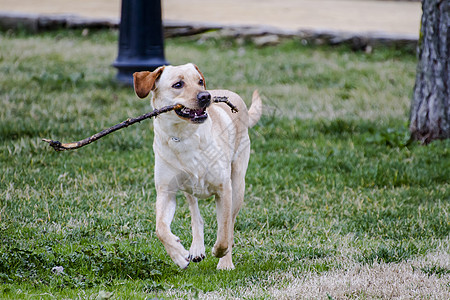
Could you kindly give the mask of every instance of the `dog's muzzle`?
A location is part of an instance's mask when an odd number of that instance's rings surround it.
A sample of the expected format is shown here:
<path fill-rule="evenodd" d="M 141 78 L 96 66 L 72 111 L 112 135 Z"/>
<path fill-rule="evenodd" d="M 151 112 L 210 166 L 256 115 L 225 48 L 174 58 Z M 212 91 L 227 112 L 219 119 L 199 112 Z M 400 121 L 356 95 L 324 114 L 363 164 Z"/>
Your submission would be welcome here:
<path fill-rule="evenodd" d="M 184 119 L 187 119 L 194 123 L 199 124 L 204 122 L 208 117 L 208 115 L 206 111 L 206 108 L 210 105 L 211 101 L 211 96 L 209 92 L 204 91 L 197 94 L 197 100 L 198 106 L 201 108 L 197 109 L 194 109 L 186 107 L 184 107 L 175 111 L 178 116 Z"/>
<path fill-rule="evenodd" d="M 197 94 L 197 98 L 199 106 L 203 108 L 205 108 L 209 106 L 211 102 L 211 94 L 208 92 L 204 91 Z"/>

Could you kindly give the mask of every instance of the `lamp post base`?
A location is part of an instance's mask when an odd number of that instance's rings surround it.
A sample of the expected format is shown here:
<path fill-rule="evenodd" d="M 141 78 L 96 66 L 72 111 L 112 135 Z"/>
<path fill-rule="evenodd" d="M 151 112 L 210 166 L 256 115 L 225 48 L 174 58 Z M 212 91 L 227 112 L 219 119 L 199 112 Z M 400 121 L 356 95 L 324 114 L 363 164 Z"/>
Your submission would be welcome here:
<path fill-rule="evenodd" d="M 113 67 L 117 68 L 118 72 L 116 76 L 116 80 L 121 83 L 127 85 L 133 85 L 133 73 L 141 71 L 152 71 L 161 66 L 170 64 L 162 57 L 156 57 L 149 59 L 140 59 L 119 61 L 118 59 L 113 63 Z"/>
<path fill-rule="evenodd" d="M 121 16 L 119 38 L 119 46 L 117 59 L 112 65 L 118 69 L 117 80 L 121 83 L 129 85 L 133 83 L 133 73 L 139 71 L 152 71 L 160 66 L 168 64 L 164 56 L 163 30 L 161 12 L 161 0 L 122 0 Z"/>

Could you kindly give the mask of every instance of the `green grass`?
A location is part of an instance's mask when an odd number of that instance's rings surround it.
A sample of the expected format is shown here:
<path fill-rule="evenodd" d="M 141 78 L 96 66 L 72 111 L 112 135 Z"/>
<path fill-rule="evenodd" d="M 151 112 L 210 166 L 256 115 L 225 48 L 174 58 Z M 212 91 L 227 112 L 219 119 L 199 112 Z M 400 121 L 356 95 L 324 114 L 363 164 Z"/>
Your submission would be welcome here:
<path fill-rule="evenodd" d="M 172 64 L 195 62 L 205 74 L 207 87 L 233 89 L 249 101 L 252 90 L 258 87 L 265 103 L 265 116 L 251 131 L 252 154 L 247 175 L 246 201 L 237 221 L 234 254 L 235 271 L 216 271 L 217 259 L 210 255 L 216 232 L 215 205 L 212 199 L 202 200 L 200 206 L 205 223 L 206 260 L 183 271 L 173 264 L 155 235 L 152 137 L 152 121 L 147 121 L 113 134 L 77 151 L 57 153 L 41 142 L 42 137 L 69 141 L 78 140 L 109 126 L 152 110 L 149 101 L 138 100 L 131 88 L 118 85 L 114 82 L 115 70 L 110 66 L 117 53 L 117 33 L 106 31 L 92 32 L 86 38 L 77 31 L 61 31 L 39 35 L 0 33 L 0 216 L 0 298 L 95 298 L 101 290 L 118 299 L 138 299 L 181 296 L 187 298 L 204 293 L 227 289 L 237 292 L 250 285 L 267 287 L 287 285 L 288 281 L 270 282 L 269 275 L 290 272 L 297 276 L 343 269 L 349 265 L 403 262 L 433 253 L 439 245 L 448 243 L 450 224 L 448 213 L 450 205 L 450 141 L 437 141 L 425 147 L 408 141 L 407 119 L 416 66 L 416 56 L 402 50 L 376 48 L 372 55 L 341 48 L 302 46 L 301 41 L 289 40 L 276 47 L 258 48 L 250 43 L 239 44 L 227 39 L 178 38 L 166 41 L 166 56 Z M 189 209 L 181 196 L 172 229 L 187 247 L 191 242 Z M 416 270 L 429 275 L 449 276 L 448 267 L 430 264 Z M 65 273 L 55 274 L 51 269 L 63 265 Z"/>

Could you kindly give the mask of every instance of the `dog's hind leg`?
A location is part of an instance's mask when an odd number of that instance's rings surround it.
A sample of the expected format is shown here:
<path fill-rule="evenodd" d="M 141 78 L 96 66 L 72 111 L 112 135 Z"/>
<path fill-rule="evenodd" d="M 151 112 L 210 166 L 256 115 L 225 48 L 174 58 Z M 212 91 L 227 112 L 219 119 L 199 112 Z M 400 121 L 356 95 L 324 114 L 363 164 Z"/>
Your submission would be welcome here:
<path fill-rule="evenodd" d="M 204 243 L 204 222 L 201 216 L 200 211 L 198 206 L 198 202 L 197 198 L 189 194 L 185 193 L 186 199 L 188 200 L 191 217 L 192 237 L 193 237 L 191 246 L 189 252 L 190 260 L 194 262 L 199 262 L 204 259 L 206 255 Z"/>
<path fill-rule="evenodd" d="M 232 214 L 231 237 L 232 247 L 234 247 L 234 227 L 237 216 L 242 206 L 244 200 L 245 192 L 245 176 L 249 159 L 249 155 L 250 151 L 249 146 L 249 142 L 247 142 L 247 145 L 243 144 L 245 148 L 242 150 L 241 154 L 235 162 L 233 162 L 232 169 Z M 232 261 L 232 249 L 223 257 L 220 259 L 216 269 L 229 270 L 234 269 L 234 265 Z"/>
<path fill-rule="evenodd" d="M 233 200 L 232 213 L 231 236 L 231 247 L 235 246 L 234 245 L 234 225 L 239 211 L 242 205 L 244 196 L 245 186 L 242 182 L 238 184 L 237 183 L 233 184 Z M 219 262 L 216 269 L 225 270 L 231 270 L 235 268 L 232 260 L 232 247 L 228 252 L 224 257 L 220 258 Z"/>
<path fill-rule="evenodd" d="M 157 189 L 156 212 L 156 233 L 158 237 L 163 244 L 167 252 L 174 262 L 181 268 L 185 269 L 189 264 L 189 252 L 182 246 L 180 239 L 171 232 L 170 225 L 174 217 L 176 206 L 176 202 L 175 193 L 159 188 L 161 189 Z"/>
<path fill-rule="evenodd" d="M 212 252 L 213 255 L 219 258 L 224 257 L 231 249 L 232 245 L 232 193 L 231 182 L 226 183 L 222 189 L 216 196 L 216 202 L 217 224 L 218 225 L 217 232 L 217 239 L 213 247 Z"/>
<path fill-rule="evenodd" d="M 232 247 L 234 246 L 234 225 L 239 211 L 243 203 L 244 196 L 245 190 L 245 185 L 244 181 L 239 181 L 237 180 L 232 182 L 233 190 L 232 194 L 233 196 L 232 214 L 231 235 L 231 239 Z M 230 270 L 234 269 L 234 265 L 232 261 L 232 248 L 228 252 L 224 257 L 220 258 L 219 262 L 216 269 L 226 270 Z"/>

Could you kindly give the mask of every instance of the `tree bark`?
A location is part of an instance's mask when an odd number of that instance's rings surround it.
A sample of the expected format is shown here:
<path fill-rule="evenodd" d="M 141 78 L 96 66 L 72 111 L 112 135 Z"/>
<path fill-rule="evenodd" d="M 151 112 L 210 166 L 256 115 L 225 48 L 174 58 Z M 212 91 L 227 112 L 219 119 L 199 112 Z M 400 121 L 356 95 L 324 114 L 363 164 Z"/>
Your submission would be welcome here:
<path fill-rule="evenodd" d="M 423 11 L 418 50 L 418 64 L 410 117 L 410 131 L 413 138 L 420 141 L 425 144 L 437 139 L 443 139 L 450 138 L 450 24 L 450 0 L 423 0 L 422 5 Z"/>

